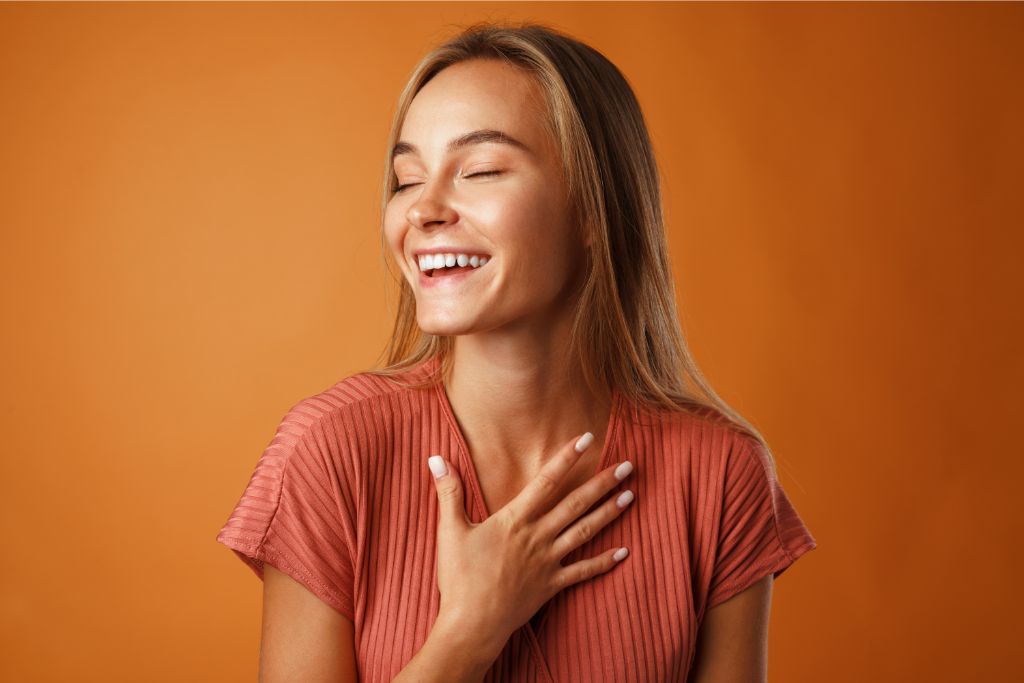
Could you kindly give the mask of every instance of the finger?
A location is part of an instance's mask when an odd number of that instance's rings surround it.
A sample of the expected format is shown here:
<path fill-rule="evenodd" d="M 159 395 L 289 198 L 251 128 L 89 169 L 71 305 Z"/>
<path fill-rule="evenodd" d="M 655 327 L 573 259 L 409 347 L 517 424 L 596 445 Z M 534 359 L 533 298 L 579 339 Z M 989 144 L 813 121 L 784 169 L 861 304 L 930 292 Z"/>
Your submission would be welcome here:
<path fill-rule="evenodd" d="M 438 527 L 453 524 L 469 525 L 465 514 L 463 488 L 461 481 L 455 471 L 451 469 L 440 455 L 433 455 L 428 458 L 428 466 L 433 476 L 440 509 Z"/>
<path fill-rule="evenodd" d="M 620 563 L 628 554 L 628 550 L 624 548 L 613 548 L 595 557 L 576 562 L 557 571 L 553 579 L 555 593 L 565 588 L 605 573 Z"/>
<path fill-rule="evenodd" d="M 552 545 L 552 550 L 556 557 L 560 559 L 565 557 L 568 553 L 581 546 L 595 536 L 598 532 L 623 513 L 626 508 L 632 503 L 635 497 L 631 490 L 626 490 L 619 495 L 607 501 L 596 510 L 579 520 L 556 538 Z"/>
<path fill-rule="evenodd" d="M 516 516 L 522 519 L 533 519 L 541 514 L 547 501 L 562 483 L 566 475 L 579 460 L 580 456 L 593 442 L 593 433 L 587 432 L 582 435 L 567 442 L 558 453 L 543 466 L 540 471 L 506 506 Z"/>
<path fill-rule="evenodd" d="M 628 460 L 616 466 L 607 468 L 564 497 L 555 508 L 539 521 L 540 529 L 551 537 L 556 536 L 585 513 L 599 500 L 629 475 L 633 469 L 632 463 Z"/>

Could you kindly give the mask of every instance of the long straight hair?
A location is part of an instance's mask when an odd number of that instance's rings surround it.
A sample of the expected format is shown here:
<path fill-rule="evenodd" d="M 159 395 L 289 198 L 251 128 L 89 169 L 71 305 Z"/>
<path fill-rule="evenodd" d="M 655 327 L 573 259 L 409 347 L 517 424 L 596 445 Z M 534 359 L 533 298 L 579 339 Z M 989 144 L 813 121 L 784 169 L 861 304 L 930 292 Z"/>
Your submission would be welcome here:
<path fill-rule="evenodd" d="M 399 299 L 391 338 L 370 374 L 388 377 L 404 386 L 420 388 L 451 377 L 454 337 L 424 333 L 417 324 L 414 293 L 403 275 L 393 273 L 382 222 L 397 181 L 390 156 L 413 98 L 427 82 L 445 68 L 470 59 L 499 59 L 536 79 L 544 94 L 544 122 L 560 150 L 574 228 L 592 240 L 571 329 L 570 352 L 579 359 L 585 381 L 591 386 L 615 387 L 637 409 L 682 411 L 729 424 L 759 441 L 774 467 L 776 461 L 759 431 L 715 393 L 691 357 L 677 314 L 675 289 L 669 262 L 661 200 L 659 175 L 645 120 L 632 89 L 619 69 L 597 50 L 547 26 L 529 22 L 518 24 L 484 22 L 470 25 L 423 57 L 414 69 L 399 98 L 387 144 L 381 207 L 381 248 L 385 266 L 399 287 Z M 405 382 L 395 377 L 433 358 L 440 362 L 418 382 Z"/>

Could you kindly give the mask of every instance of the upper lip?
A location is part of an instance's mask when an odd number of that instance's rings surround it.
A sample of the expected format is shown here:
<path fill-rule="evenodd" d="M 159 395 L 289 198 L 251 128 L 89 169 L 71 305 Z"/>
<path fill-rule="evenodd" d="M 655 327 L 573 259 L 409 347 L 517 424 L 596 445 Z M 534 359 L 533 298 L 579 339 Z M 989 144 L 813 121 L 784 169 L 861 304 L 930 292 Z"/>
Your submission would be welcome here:
<path fill-rule="evenodd" d="M 424 255 L 441 253 L 442 254 L 450 253 L 455 254 L 463 253 L 464 254 L 471 254 L 490 255 L 486 252 L 475 248 L 448 246 L 439 246 L 430 248 L 420 249 L 413 251 L 413 255 L 418 257 Z"/>

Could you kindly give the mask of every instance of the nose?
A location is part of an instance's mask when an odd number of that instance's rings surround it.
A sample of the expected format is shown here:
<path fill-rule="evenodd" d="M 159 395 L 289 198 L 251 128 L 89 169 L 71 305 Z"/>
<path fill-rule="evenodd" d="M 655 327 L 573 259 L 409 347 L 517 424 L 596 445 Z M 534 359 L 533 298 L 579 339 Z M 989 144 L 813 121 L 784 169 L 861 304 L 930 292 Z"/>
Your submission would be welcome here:
<path fill-rule="evenodd" d="M 421 186 L 421 190 L 415 201 L 411 203 L 407 210 L 407 220 L 413 226 L 422 231 L 431 231 L 447 224 L 454 224 L 458 219 L 458 215 L 446 200 L 438 183 L 428 182 Z"/>

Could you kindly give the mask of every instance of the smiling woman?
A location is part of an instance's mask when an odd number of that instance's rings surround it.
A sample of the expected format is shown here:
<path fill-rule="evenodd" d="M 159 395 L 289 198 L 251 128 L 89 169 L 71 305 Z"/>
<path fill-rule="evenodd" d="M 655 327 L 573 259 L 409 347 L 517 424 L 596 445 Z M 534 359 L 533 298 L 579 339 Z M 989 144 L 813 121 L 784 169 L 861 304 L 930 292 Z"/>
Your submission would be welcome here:
<path fill-rule="evenodd" d="M 627 80 L 600 52 L 546 26 L 473 25 L 424 57 L 401 95 L 389 139 L 382 203 L 382 248 L 398 270 L 399 306 L 384 366 L 353 375 L 296 404 L 284 418 L 219 539 L 265 579 L 263 680 L 345 680 L 378 681 L 602 681 L 765 680 L 771 583 L 816 543 L 778 481 L 770 449 L 756 429 L 715 394 L 694 363 L 679 326 L 661 209 L 659 178 L 643 116 Z"/>

